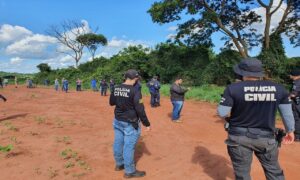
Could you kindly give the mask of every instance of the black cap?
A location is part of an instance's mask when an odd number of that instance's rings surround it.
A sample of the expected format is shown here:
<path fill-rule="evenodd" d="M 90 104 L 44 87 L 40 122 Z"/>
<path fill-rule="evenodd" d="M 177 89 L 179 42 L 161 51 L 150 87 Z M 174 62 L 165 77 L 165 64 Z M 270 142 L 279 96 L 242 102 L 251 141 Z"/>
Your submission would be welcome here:
<path fill-rule="evenodd" d="M 139 74 L 136 70 L 132 69 L 131 69 L 127 71 L 126 71 L 125 75 L 125 79 L 129 78 L 130 79 L 139 78 Z"/>
<path fill-rule="evenodd" d="M 300 76 L 300 69 L 293 69 L 290 74 L 290 75 L 295 76 Z"/>
<path fill-rule="evenodd" d="M 261 61 L 255 58 L 244 58 L 246 59 L 242 59 L 242 61 L 233 68 L 234 72 L 239 75 L 243 76 L 256 77 L 263 77 L 264 75 L 263 69 Z"/>

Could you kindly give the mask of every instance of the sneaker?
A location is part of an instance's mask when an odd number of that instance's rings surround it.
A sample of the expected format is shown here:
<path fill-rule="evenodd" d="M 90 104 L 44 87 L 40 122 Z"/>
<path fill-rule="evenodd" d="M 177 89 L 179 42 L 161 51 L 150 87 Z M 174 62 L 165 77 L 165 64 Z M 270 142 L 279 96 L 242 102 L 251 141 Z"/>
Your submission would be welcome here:
<path fill-rule="evenodd" d="M 120 165 L 119 167 L 118 164 L 115 168 L 115 171 L 120 171 L 124 170 L 124 165 Z"/>
<path fill-rule="evenodd" d="M 140 171 L 136 170 L 134 173 L 126 174 L 125 172 L 124 177 L 125 178 L 136 178 L 143 177 L 147 174 L 146 173 L 145 171 Z"/>

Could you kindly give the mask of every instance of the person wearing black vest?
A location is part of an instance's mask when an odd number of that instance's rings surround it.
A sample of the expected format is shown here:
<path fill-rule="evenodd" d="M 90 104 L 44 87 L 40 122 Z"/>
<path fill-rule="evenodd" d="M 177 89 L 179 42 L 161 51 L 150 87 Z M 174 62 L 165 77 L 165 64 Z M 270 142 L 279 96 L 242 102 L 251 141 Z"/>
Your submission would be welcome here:
<path fill-rule="evenodd" d="M 114 146 L 113 144 L 114 157 L 116 162 L 116 166 L 115 170 L 118 171 L 125 169 L 124 177 L 127 178 L 141 177 L 145 176 L 146 172 L 136 170 L 134 159 L 134 154 L 136 143 L 137 143 L 141 133 L 140 120 L 145 127 L 148 132 L 150 129 L 150 123 L 145 112 L 141 94 L 142 93 L 133 86 L 137 83 L 140 74 L 135 70 L 128 70 L 125 74 L 125 82 L 122 84 L 115 87 L 113 92 L 110 96 L 110 105 L 116 107 L 114 112 L 115 118 L 113 123 L 114 131 Z"/>
<path fill-rule="evenodd" d="M 290 73 L 290 77 L 293 81 L 293 85 L 292 90 L 290 94 L 290 98 L 292 99 L 292 107 L 295 120 L 295 141 L 300 142 L 300 71 L 299 69 L 295 69 Z"/>
<path fill-rule="evenodd" d="M 220 117 L 229 119 L 228 139 L 226 141 L 228 153 L 231 159 L 236 179 L 239 180 L 251 180 L 250 172 L 253 152 L 259 160 L 265 172 L 266 179 L 271 180 L 280 180 L 284 179 L 284 175 L 278 161 L 278 143 L 275 137 L 275 121 L 277 108 L 281 113 L 287 135 L 283 139 L 283 144 L 291 144 L 294 140 L 294 119 L 292 111 L 291 104 L 288 93 L 283 86 L 273 82 L 262 79 L 264 75 L 261 61 L 254 58 L 247 58 L 242 60 L 239 64 L 234 67 L 234 72 L 237 74 L 242 76 L 243 81 L 234 83 L 226 87 L 218 109 L 218 113 Z"/>

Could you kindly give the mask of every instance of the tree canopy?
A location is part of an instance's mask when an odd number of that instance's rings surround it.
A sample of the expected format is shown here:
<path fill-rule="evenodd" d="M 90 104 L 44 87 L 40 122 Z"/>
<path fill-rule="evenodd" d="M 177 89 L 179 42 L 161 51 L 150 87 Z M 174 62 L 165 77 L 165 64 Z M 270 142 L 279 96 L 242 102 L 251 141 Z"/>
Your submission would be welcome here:
<path fill-rule="evenodd" d="M 107 40 L 105 36 L 101 34 L 87 33 L 88 34 L 84 34 L 77 37 L 76 40 L 85 46 L 86 46 L 92 56 L 92 60 L 93 58 L 94 60 L 95 54 L 97 50 L 100 45 L 104 46 L 107 45 Z"/>
<path fill-rule="evenodd" d="M 51 72 L 51 67 L 46 63 L 42 63 L 38 65 L 37 64 L 37 68 L 41 71 L 39 72 Z"/>
<path fill-rule="evenodd" d="M 268 2 L 260 0 L 163 0 L 154 3 L 148 11 L 151 16 L 153 21 L 160 24 L 181 20 L 183 16 L 191 18 L 178 26 L 178 32 L 176 38 L 179 41 L 183 39 L 187 44 L 191 45 L 200 44 L 213 45 L 211 38 L 212 34 L 216 32 L 222 32 L 225 36 L 221 39 L 225 40 L 225 46 L 230 47 L 235 46 L 243 57 L 247 57 L 249 50 L 263 42 L 263 47 L 269 50 L 270 44 L 270 34 L 275 33 L 280 34 L 284 33 L 290 38 L 290 42 L 296 46 L 299 46 L 300 39 L 299 34 L 299 23 L 296 22 L 299 20 L 299 6 L 300 2 L 296 0 L 280 0 L 278 5 L 274 4 L 274 0 L 269 0 Z M 254 10 L 255 7 L 263 7 L 266 11 L 265 15 L 266 22 L 263 34 L 257 31 L 257 29 L 253 28 L 253 24 L 261 22 L 263 17 Z M 271 20 L 275 12 L 276 12 L 281 8 L 284 3 L 286 6 L 283 15 L 276 29 L 271 29 Z"/>

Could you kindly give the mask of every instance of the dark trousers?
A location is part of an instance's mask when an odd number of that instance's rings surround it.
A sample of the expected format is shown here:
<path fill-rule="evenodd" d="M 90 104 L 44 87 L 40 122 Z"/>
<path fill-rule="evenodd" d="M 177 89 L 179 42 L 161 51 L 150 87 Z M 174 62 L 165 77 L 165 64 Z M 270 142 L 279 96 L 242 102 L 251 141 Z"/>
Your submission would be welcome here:
<path fill-rule="evenodd" d="M 260 162 L 264 170 L 265 175 L 267 180 L 285 180 L 284 175 L 278 161 L 278 149 L 276 140 L 271 138 L 262 138 L 254 139 L 244 136 L 239 136 L 229 135 L 226 141 L 229 156 L 230 156 L 233 166 L 236 180 L 251 180 L 250 172 L 253 154 L 253 152 Z"/>
<path fill-rule="evenodd" d="M 107 88 L 101 88 L 101 96 L 106 96 L 107 92 Z"/>
<path fill-rule="evenodd" d="M 296 139 L 300 139 L 300 103 L 298 106 L 294 100 L 292 103 L 292 105 L 293 113 L 295 121 L 295 129 L 294 134 L 295 132 L 295 137 Z"/>
<path fill-rule="evenodd" d="M 76 87 L 76 91 L 81 91 L 81 85 L 77 85 Z"/>
<path fill-rule="evenodd" d="M 151 98 L 150 102 L 151 106 L 156 106 L 160 104 L 160 94 L 158 93 L 150 93 L 151 97 Z"/>

